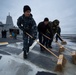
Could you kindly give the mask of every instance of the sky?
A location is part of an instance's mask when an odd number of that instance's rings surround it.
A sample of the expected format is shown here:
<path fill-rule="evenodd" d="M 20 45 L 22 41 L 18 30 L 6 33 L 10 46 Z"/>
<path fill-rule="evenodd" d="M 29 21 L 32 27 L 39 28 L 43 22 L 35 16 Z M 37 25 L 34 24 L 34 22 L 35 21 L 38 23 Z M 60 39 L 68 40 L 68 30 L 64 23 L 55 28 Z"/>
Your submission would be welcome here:
<path fill-rule="evenodd" d="M 33 14 L 33 18 L 34 18 L 37 24 L 37 26 L 39 22 L 43 21 L 45 17 L 48 17 L 50 21 L 52 21 L 56 19 L 58 19 L 60 21 L 60 25 L 62 32 L 60 33 L 67 34 L 75 34 L 76 32 L 76 0 L 0 0 L 0 21 L 3 21 L 1 22 L 6 23 L 6 17 L 8 16 L 9 12 L 13 19 L 14 25 L 17 26 L 16 22 L 17 22 L 18 17 L 22 15 L 23 13 L 23 7 L 24 5 L 28 5 L 30 6 L 32 11 L 30 12 Z"/>

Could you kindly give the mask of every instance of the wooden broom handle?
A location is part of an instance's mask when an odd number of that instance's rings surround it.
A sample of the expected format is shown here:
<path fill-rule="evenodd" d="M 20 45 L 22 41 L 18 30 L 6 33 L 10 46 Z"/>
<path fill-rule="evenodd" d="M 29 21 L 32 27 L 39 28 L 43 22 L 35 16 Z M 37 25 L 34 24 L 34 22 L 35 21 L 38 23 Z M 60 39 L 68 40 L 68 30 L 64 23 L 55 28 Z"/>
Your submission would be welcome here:
<path fill-rule="evenodd" d="M 60 43 L 56 42 L 59 46 L 62 46 Z"/>
<path fill-rule="evenodd" d="M 46 47 L 36 40 L 35 40 L 38 44 L 44 48 L 53 55 L 58 59 L 59 57 L 48 49 Z M 31 35 L 26 32 L 26 33 L 29 37 L 33 38 Z"/>
<path fill-rule="evenodd" d="M 49 37 L 42 33 L 42 35 L 49 39 L 50 41 L 51 39 Z"/>
<path fill-rule="evenodd" d="M 63 40 L 57 32 L 56 34 Z"/>
<path fill-rule="evenodd" d="M 51 39 L 49 37 L 42 33 L 42 35 L 49 39 L 50 41 Z M 63 46 L 61 44 L 57 42 L 57 44 L 61 47 Z M 71 51 L 66 48 L 64 49 L 68 50 L 70 53 Z M 56 33 L 59 37 L 60 37 L 58 33 Z"/>
<path fill-rule="evenodd" d="M 49 37 L 42 33 L 42 35 L 49 39 L 50 41 L 51 39 Z M 57 42 L 58 45 L 61 46 L 63 46 L 61 44 Z"/>

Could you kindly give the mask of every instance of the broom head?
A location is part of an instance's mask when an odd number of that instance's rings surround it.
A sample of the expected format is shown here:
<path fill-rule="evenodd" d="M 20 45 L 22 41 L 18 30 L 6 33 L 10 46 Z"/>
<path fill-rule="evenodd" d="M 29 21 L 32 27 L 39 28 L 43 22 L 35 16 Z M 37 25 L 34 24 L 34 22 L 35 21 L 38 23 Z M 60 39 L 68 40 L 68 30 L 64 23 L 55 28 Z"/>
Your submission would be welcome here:
<path fill-rule="evenodd" d="M 59 58 L 57 62 L 57 67 L 56 65 L 55 71 L 62 72 L 66 62 L 66 60 L 62 54 L 60 56 L 59 54 Z"/>
<path fill-rule="evenodd" d="M 62 41 L 61 43 L 62 45 L 66 45 L 68 43 L 66 41 Z"/>
<path fill-rule="evenodd" d="M 59 51 L 60 54 L 62 52 L 66 49 L 62 46 L 60 46 Z"/>
<path fill-rule="evenodd" d="M 76 64 L 76 51 L 72 51 L 71 55 L 72 53 L 72 60 L 73 64 Z"/>

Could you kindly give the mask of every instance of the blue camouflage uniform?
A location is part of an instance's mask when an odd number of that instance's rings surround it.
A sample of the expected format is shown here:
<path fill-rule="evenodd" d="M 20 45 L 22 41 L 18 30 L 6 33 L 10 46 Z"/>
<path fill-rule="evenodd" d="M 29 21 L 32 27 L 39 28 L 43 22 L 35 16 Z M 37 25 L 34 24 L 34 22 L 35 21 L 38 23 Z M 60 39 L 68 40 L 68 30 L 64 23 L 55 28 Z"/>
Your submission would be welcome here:
<path fill-rule="evenodd" d="M 18 18 L 17 23 L 18 27 L 23 31 L 23 41 L 24 39 L 23 46 L 23 51 L 29 52 L 29 46 L 31 46 L 34 40 L 27 35 L 26 32 L 33 36 L 34 39 L 36 39 L 37 33 L 37 29 L 35 20 L 33 19 L 31 15 L 29 17 L 25 17 L 24 13 L 23 15 Z"/>

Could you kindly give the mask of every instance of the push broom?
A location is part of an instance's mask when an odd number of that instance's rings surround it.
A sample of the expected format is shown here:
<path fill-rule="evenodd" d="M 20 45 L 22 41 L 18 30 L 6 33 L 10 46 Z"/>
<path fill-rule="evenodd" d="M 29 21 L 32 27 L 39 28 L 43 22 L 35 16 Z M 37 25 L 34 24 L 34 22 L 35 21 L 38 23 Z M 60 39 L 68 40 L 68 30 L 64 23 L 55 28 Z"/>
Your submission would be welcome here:
<path fill-rule="evenodd" d="M 65 49 L 60 43 L 56 42 L 56 43 L 59 47 L 59 53 L 63 52 Z"/>
<path fill-rule="evenodd" d="M 72 57 L 72 60 L 73 64 L 76 64 L 76 51 L 71 51 L 67 48 L 63 48 L 66 50 L 70 52 Z M 63 52 L 63 50 L 60 50 L 60 52 Z"/>
<path fill-rule="evenodd" d="M 66 48 L 60 44 L 61 43 L 55 42 L 60 46 L 59 53 L 60 53 L 64 51 L 65 50 L 69 51 L 71 53 L 72 57 L 72 61 L 75 65 L 76 63 L 76 51 L 71 51 Z"/>
<path fill-rule="evenodd" d="M 62 53 L 60 52 L 65 50 L 65 49 L 62 45 L 57 42 L 55 43 L 59 45 L 59 53 Z M 50 38 L 44 34 L 42 34 L 43 36 L 50 40 L 52 39 Z"/>
<path fill-rule="evenodd" d="M 66 45 L 68 43 L 62 39 L 58 33 L 56 33 L 61 40 L 62 40 L 61 44 L 64 45 Z"/>
<path fill-rule="evenodd" d="M 76 51 L 71 51 L 67 48 L 64 49 L 68 51 L 71 53 L 72 59 L 73 64 L 76 64 Z M 59 51 L 62 52 L 62 50 Z"/>
<path fill-rule="evenodd" d="M 63 48 L 65 47 L 60 44 L 61 43 L 56 42 L 56 44 L 58 44 L 60 48 L 59 49 L 59 53 L 63 52 L 65 50 L 69 51 L 71 53 L 72 57 L 72 61 L 75 65 L 76 63 L 76 51 L 71 51 L 66 48 Z M 44 36 L 50 40 L 51 39 L 47 36 L 43 34 L 43 36 Z"/>
<path fill-rule="evenodd" d="M 55 67 L 55 71 L 56 71 L 62 72 L 63 70 L 64 65 L 65 67 L 66 60 L 62 54 L 60 55 L 59 56 L 59 57 L 47 48 L 39 42 L 36 40 L 35 40 L 37 43 L 50 53 L 58 59 L 56 69 Z M 26 32 L 26 33 L 29 37 L 33 38 L 31 35 Z"/>

